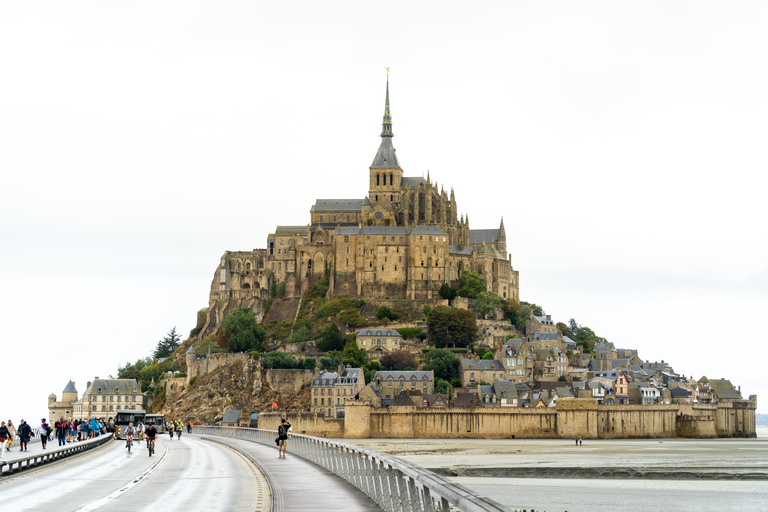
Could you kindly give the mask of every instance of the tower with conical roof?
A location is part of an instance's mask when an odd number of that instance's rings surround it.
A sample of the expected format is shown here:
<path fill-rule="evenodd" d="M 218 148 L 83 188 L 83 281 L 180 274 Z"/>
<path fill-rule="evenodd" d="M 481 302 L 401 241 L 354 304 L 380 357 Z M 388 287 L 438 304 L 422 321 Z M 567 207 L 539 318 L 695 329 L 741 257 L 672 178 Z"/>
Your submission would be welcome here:
<path fill-rule="evenodd" d="M 73 402 L 77 401 L 77 395 L 78 393 L 75 387 L 74 382 L 70 379 L 68 383 L 64 389 L 62 393 L 62 402 Z"/>
<path fill-rule="evenodd" d="M 385 106 L 382 125 L 381 142 L 372 164 L 369 169 L 370 174 L 369 187 L 369 199 L 372 204 L 383 200 L 394 206 L 400 203 L 401 185 L 403 171 L 399 164 L 394 146 L 392 142 L 393 135 L 389 96 L 388 71 L 387 72 Z"/>

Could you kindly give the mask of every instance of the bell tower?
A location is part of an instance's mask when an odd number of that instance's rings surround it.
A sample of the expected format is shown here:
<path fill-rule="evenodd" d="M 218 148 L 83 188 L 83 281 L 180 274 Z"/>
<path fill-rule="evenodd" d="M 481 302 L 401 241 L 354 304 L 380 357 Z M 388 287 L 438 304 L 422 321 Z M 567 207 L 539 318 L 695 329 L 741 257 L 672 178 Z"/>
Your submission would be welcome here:
<path fill-rule="evenodd" d="M 403 175 L 403 171 L 398 162 L 396 151 L 392 143 L 393 134 L 390 108 L 388 79 L 389 69 L 387 67 L 387 78 L 385 104 L 382 126 L 381 143 L 373 162 L 369 169 L 369 199 L 372 204 L 379 202 L 390 205 L 392 209 L 397 210 L 401 201 L 401 183 Z"/>

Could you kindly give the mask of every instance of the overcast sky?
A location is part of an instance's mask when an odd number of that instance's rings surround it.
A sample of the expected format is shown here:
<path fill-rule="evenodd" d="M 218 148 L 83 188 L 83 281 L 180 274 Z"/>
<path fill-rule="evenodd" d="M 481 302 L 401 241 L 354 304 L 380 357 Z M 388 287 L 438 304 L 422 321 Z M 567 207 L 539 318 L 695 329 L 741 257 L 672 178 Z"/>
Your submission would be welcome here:
<path fill-rule="evenodd" d="M 731 379 L 744 393 L 767 396 L 764 316 L 768 306 L 768 258 L 766 184 L 768 3 L 762 2 L 385 2 L 35 2 L 6 0 L 0 4 L 0 265 L 3 366 L 0 417 L 37 423 L 47 412 L 47 394 L 60 395 L 70 376 L 81 394 L 88 379 L 116 374 L 117 365 L 151 354 L 158 340 L 175 325 L 185 336 L 195 324 L 196 311 L 206 306 L 213 273 L 224 251 L 262 248 L 276 225 L 305 225 L 315 198 L 363 198 L 368 190 L 368 170 L 380 142 L 386 74 L 389 65 L 394 144 L 406 176 L 426 175 L 455 193 L 459 209 L 476 229 L 497 227 L 503 215 L 514 269 L 519 270 L 521 299 L 539 304 L 559 322 L 574 318 L 621 348 L 637 348 L 642 360 L 665 361 L 687 376 Z"/>

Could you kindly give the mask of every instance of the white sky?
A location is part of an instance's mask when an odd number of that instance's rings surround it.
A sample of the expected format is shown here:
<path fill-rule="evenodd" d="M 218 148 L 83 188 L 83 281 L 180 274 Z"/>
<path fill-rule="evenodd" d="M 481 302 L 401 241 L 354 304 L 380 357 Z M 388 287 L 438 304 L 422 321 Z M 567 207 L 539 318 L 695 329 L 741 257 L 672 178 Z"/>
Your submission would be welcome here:
<path fill-rule="evenodd" d="M 768 262 L 766 184 L 768 4 L 764 2 L 386 2 L 37 2 L 5 0 L 0 5 L 0 309 L 4 391 L 0 395 L 0 416 L 35 423 L 47 412 L 47 394 L 60 394 L 71 375 L 81 394 L 87 380 L 116 373 L 117 365 L 150 354 L 161 337 L 175 325 L 184 335 L 194 326 L 196 310 L 205 307 L 214 270 L 223 251 L 261 248 L 277 224 L 306 224 L 315 198 L 362 198 L 367 192 L 368 168 L 379 146 L 386 66 L 391 66 L 390 85 L 395 147 L 407 176 L 431 173 L 432 180 L 455 189 L 460 212 L 469 214 L 471 228 L 494 228 L 504 216 L 514 267 L 520 271 L 522 299 L 540 304 L 559 322 L 573 317 L 623 348 L 637 348 L 643 360 L 665 360 L 687 376 L 731 379 L 746 395 L 767 395 L 764 317 L 768 304 Z"/>

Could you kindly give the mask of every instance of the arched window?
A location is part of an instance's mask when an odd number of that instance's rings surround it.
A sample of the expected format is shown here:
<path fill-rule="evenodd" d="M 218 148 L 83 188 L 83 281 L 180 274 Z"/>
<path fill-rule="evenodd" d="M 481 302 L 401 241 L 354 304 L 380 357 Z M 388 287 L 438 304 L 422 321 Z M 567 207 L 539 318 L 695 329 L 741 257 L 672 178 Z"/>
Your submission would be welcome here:
<path fill-rule="evenodd" d="M 251 270 L 251 264 L 252 263 L 248 262 L 246 264 L 246 270 L 249 271 Z"/>

